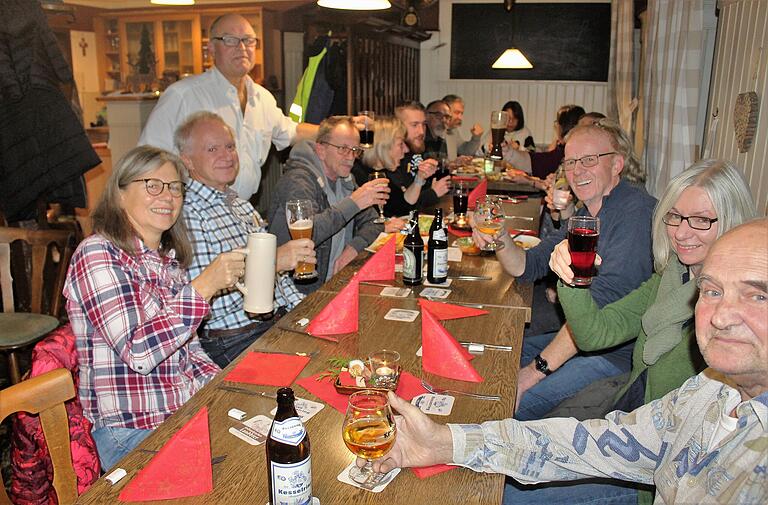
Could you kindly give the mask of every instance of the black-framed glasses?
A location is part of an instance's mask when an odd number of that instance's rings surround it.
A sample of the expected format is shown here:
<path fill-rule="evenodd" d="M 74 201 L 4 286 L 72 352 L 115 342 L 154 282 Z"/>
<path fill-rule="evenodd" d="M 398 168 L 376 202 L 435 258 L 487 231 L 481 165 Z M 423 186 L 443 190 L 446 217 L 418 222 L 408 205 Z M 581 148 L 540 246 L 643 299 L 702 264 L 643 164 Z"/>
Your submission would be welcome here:
<path fill-rule="evenodd" d="M 438 111 L 428 111 L 427 114 L 429 115 L 438 117 L 445 120 L 446 119 L 450 119 L 452 116 L 449 114 L 445 114 Z"/>
<path fill-rule="evenodd" d="M 325 144 L 333 147 L 337 149 L 338 153 L 343 156 L 348 156 L 352 153 L 354 157 L 359 157 L 364 151 L 363 147 L 353 146 L 345 146 L 347 145 L 342 146 L 338 145 L 328 142 L 324 141 L 319 143 Z"/>
<path fill-rule="evenodd" d="M 565 159 L 562 161 L 562 165 L 565 171 L 571 171 L 575 169 L 577 162 L 581 162 L 581 163 L 584 168 L 588 168 L 596 166 L 599 162 L 599 159 L 604 156 L 619 154 L 616 152 L 607 152 L 596 154 L 586 155 L 580 158 L 572 159 Z"/>
<path fill-rule="evenodd" d="M 681 225 L 683 221 L 687 221 L 689 226 L 693 229 L 705 231 L 710 229 L 713 223 L 717 222 L 719 218 L 710 218 L 703 216 L 685 216 L 672 212 L 668 212 L 662 217 L 662 221 L 667 225 L 676 227 Z"/>
<path fill-rule="evenodd" d="M 213 40 L 218 40 L 222 42 L 225 46 L 230 47 L 237 47 L 242 42 L 244 46 L 249 47 L 253 47 L 258 45 L 259 39 L 255 37 L 239 37 L 228 35 L 223 36 L 212 37 Z"/>
<path fill-rule="evenodd" d="M 143 179 L 136 179 L 131 182 L 144 182 L 146 192 L 152 196 L 157 196 L 161 194 L 167 185 L 170 194 L 174 197 L 180 197 L 184 195 L 186 185 L 184 182 L 180 181 L 163 182 L 162 180 L 154 178 L 147 178 Z"/>

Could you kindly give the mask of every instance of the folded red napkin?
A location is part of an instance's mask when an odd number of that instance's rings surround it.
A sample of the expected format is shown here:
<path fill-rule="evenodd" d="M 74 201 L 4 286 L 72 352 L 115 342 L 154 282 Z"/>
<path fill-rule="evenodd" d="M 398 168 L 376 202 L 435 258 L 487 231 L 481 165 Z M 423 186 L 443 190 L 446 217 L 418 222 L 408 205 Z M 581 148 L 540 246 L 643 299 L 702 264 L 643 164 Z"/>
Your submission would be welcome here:
<path fill-rule="evenodd" d="M 538 236 L 537 232 L 533 230 L 525 230 L 512 228 L 508 228 L 508 233 L 513 236 L 519 233 L 524 234 L 522 235 Z"/>
<path fill-rule="evenodd" d="M 460 176 L 454 175 L 450 178 L 452 182 L 474 182 L 479 180 L 479 177 L 475 176 Z"/>
<path fill-rule="evenodd" d="M 472 232 L 471 230 L 461 229 L 457 228 L 452 225 L 448 224 L 448 231 L 453 235 L 459 237 L 467 237 L 472 236 Z"/>
<path fill-rule="evenodd" d="M 438 321 L 428 310 L 422 310 L 422 367 L 424 371 L 452 379 L 474 382 L 483 382 L 483 378 L 470 363 L 469 352 L 460 345 L 456 340 Z"/>
<path fill-rule="evenodd" d="M 421 298 L 419 298 L 419 303 L 423 311 L 424 310 L 428 310 L 437 320 L 446 320 L 483 315 L 490 313 L 485 310 L 446 303 L 432 301 Z"/>
<path fill-rule="evenodd" d="M 456 466 L 447 465 L 443 464 L 439 464 L 426 467 L 412 468 L 413 473 L 419 478 L 422 479 L 457 468 Z"/>
<path fill-rule="evenodd" d="M 213 488 L 212 477 L 210 440 L 207 408 L 204 407 L 170 439 L 150 461 L 121 491 L 119 497 L 120 501 L 145 501 L 173 499 L 196 496 L 211 492 Z"/>
<path fill-rule="evenodd" d="M 395 280 L 395 264 L 396 238 L 397 234 L 393 233 L 387 241 L 359 270 L 357 276 L 359 281 L 374 281 Z"/>
<path fill-rule="evenodd" d="M 312 376 L 299 379 L 296 383 L 308 391 L 340 412 L 345 413 L 347 408 L 349 395 L 343 395 L 337 392 L 331 380 L 323 379 L 318 381 L 317 377 L 321 374 L 317 374 Z M 400 377 L 396 394 L 407 401 L 409 401 L 418 395 L 426 392 L 418 378 L 406 371 L 402 371 Z"/>
<path fill-rule="evenodd" d="M 471 190 L 468 196 L 468 209 L 474 209 L 476 205 L 476 200 L 485 198 L 487 191 L 487 179 L 483 179 L 475 188 Z"/>
<path fill-rule="evenodd" d="M 296 378 L 310 360 L 310 357 L 276 353 L 250 352 L 228 373 L 224 380 L 236 382 L 282 387 L 291 385 Z"/>
<path fill-rule="evenodd" d="M 358 311 L 359 303 L 358 299 L 359 283 L 356 274 L 347 285 L 312 319 L 307 328 L 308 333 L 317 337 L 338 342 L 338 339 L 327 336 L 348 333 L 354 333 L 358 331 Z"/>

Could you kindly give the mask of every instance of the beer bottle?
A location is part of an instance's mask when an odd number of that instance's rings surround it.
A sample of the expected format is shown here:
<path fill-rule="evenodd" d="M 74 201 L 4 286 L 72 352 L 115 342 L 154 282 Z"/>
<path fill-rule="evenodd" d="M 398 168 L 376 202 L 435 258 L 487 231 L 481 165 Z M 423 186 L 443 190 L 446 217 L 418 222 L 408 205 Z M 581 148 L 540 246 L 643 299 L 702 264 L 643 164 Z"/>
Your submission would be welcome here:
<path fill-rule="evenodd" d="M 419 230 L 419 215 L 418 211 L 412 211 L 409 223 L 409 232 L 404 242 L 403 253 L 404 260 L 403 265 L 403 281 L 405 285 L 421 285 L 423 272 L 423 253 L 424 243 Z"/>
<path fill-rule="evenodd" d="M 277 410 L 267 438 L 266 449 L 268 478 L 270 485 L 270 505 L 302 504 L 312 502 L 312 488 L 310 446 L 308 434 L 294 407 L 294 391 L 288 387 L 277 390 Z"/>
<path fill-rule="evenodd" d="M 427 278 L 430 283 L 438 284 L 443 283 L 447 280 L 448 262 L 448 251 L 447 232 L 443 223 L 443 213 L 442 209 L 436 209 L 435 217 L 431 226 L 428 243 L 428 255 Z"/>

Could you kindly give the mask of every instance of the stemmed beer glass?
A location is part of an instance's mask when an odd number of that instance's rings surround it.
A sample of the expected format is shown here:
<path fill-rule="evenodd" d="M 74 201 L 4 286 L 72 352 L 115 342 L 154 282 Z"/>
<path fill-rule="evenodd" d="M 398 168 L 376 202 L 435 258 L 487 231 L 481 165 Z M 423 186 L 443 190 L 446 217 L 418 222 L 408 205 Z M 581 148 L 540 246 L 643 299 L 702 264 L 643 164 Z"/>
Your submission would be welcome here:
<path fill-rule="evenodd" d="M 363 390 L 350 395 L 342 429 L 343 440 L 350 451 L 357 456 L 366 459 L 366 465 L 360 469 L 354 464 L 350 470 L 349 477 L 355 482 L 374 486 L 380 483 L 385 474 L 374 472 L 372 468 L 372 461 L 382 457 L 388 453 L 396 439 L 396 428 L 393 415 L 386 394 L 382 392 L 370 390 Z"/>
<path fill-rule="evenodd" d="M 286 201 L 286 219 L 292 240 L 296 240 L 304 238 L 312 239 L 313 229 L 313 218 L 314 210 L 312 201 L 305 199 L 298 199 Z M 294 272 L 293 278 L 299 280 L 315 279 L 318 275 L 313 263 L 298 262 Z"/>
<path fill-rule="evenodd" d="M 383 179 L 388 180 L 388 179 L 384 171 L 378 170 L 374 170 L 369 176 L 369 180 L 371 181 L 379 179 Z M 374 220 L 374 223 L 382 224 L 386 222 L 384 215 L 384 205 L 380 204 L 378 205 L 379 213 L 379 217 Z"/>
<path fill-rule="evenodd" d="M 492 236 L 494 240 L 485 245 L 482 249 L 484 251 L 497 251 L 505 248 L 504 243 L 497 240 L 498 235 L 502 230 L 504 226 L 505 220 L 502 207 L 500 202 L 490 196 L 486 196 L 485 200 L 481 202 L 477 201 L 474 217 L 475 224 L 478 230 L 483 233 Z"/>

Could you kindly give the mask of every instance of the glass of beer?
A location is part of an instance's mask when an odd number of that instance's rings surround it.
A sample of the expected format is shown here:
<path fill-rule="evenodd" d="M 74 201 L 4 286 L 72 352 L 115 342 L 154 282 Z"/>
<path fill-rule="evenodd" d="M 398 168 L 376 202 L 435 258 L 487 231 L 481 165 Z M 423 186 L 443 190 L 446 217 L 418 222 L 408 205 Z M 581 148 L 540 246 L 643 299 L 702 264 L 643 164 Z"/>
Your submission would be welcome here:
<path fill-rule="evenodd" d="M 493 160 L 501 160 L 503 157 L 503 152 L 502 148 L 507 124 L 508 116 L 505 111 L 493 111 L 491 114 L 491 121 L 492 149 L 489 157 Z"/>
<path fill-rule="evenodd" d="M 369 176 L 369 180 L 374 181 L 372 180 L 384 179 L 388 185 L 388 179 L 384 171 L 378 170 L 374 170 Z M 379 213 L 379 217 L 374 220 L 374 223 L 382 224 L 386 222 L 384 214 L 384 206 L 380 204 L 378 206 Z"/>
<path fill-rule="evenodd" d="M 363 110 L 363 111 L 358 112 L 358 116 L 363 116 L 363 129 L 359 132 L 360 138 L 360 143 L 361 147 L 368 148 L 372 147 L 374 142 L 374 125 L 375 115 L 374 111 Z"/>
<path fill-rule="evenodd" d="M 286 219 L 291 237 L 294 240 L 302 239 L 306 238 L 311 239 L 313 230 L 313 203 L 309 200 L 304 199 L 300 200 L 290 200 L 286 202 Z M 318 276 L 313 263 L 298 262 L 294 272 L 293 278 L 299 280 L 315 279 Z"/>
<path fill-rule="evenodd" d="M 477 201 L 476 208 L 474 214 L 474 219 L 477 230 L 485 234 L 492 236 L 494 240 L 485 245 L 482 250 L 488 252 L 494 252 L 502 249 L 505 247 L 504 243 L 497 240 L 498 236 L 504 227 L 505 220 L 501 203 L 489 196 L 487 196 L 484 201 Z"/>
<path fill-rule="evenodd" d="M 571 268 L 574 274 L 574 278 L 572 284 L 578 286 L 588 286 L 592 283 L 592 278 L 596 273 L 596 269 L 594 265 L 599 235 L 600 222 L 599 218 L 590 216 L 574 216 L 569 219 L 568 226 L 568 243 L 571 260 Z"/>
<path fill-rule="evenodd" d="M 466 218 L 468 207 L 468 195 L 467 184 L 462 181 L 454 183 L 453 192 L 453 204 L 455 220 L 457 220 L 461 217 Z"/>
<path fill-rule="evenodd" d="M 371 390 L 363 390 L 350 395 L 342 429 L 342 435 L 345 444 L 352 453 L 359 457 L 366 459 L 366 465 L 361 468 L 354 466 L 350 469 L 349 476 L 353 481 L 372 487 L 381 484 L 385 474 L 375 473 L 372 468 L 372 461 L 382 457 L 388 453 L 395 441 L 396 435 L 396 428 L 393 415 L 386 394 L 382 392 Z"/>

